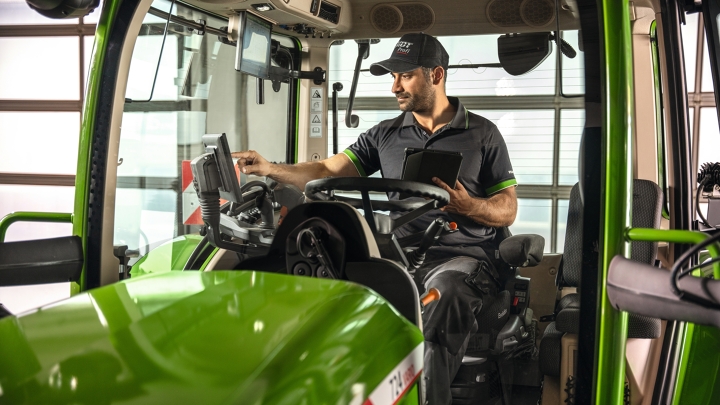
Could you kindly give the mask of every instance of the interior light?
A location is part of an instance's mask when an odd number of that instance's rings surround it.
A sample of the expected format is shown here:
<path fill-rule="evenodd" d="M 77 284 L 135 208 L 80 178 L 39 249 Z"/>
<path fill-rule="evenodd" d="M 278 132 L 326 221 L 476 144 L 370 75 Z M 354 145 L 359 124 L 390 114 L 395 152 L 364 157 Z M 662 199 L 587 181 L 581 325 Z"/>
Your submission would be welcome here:
<path fill-rule="evenodd" d="M 270 11 L 275 9 L 273 5 L 268 3 L 262 3 L 258 4 L 252 4 L 251 6 L 256 10 L 260 12 L 263 12 Z"/>

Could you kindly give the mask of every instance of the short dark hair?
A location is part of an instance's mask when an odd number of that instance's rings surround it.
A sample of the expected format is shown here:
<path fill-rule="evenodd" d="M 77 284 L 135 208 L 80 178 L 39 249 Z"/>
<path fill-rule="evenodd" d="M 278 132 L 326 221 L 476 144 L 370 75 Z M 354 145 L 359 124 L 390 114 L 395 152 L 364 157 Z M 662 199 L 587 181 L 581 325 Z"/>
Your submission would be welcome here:
<path fill-rule="evenodd" d="M 421 67 L 423 73 L 425 78 L 427 82 L 431 81 L 431 75 L 434 68 Z M 444 72 L 443 83 L 443 88 L 446 89 L 447 79 L 447 70 L 443 68 Z"/>

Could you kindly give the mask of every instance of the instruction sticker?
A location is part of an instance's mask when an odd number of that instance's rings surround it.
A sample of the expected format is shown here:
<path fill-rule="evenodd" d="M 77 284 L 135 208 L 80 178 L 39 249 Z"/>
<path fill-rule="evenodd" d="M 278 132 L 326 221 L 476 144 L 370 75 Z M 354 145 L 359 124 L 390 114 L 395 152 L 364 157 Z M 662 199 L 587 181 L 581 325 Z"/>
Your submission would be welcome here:
<path fill-rule="evenodd" d="M 317 138 L 322 137 L 323 109 L 324 101 L 324 89 L 320 87 L 312 87 L 310 90 L 311 97 L 310 102 L 310 114 L 309 118 L 310 122 L 310 138 Z"/>

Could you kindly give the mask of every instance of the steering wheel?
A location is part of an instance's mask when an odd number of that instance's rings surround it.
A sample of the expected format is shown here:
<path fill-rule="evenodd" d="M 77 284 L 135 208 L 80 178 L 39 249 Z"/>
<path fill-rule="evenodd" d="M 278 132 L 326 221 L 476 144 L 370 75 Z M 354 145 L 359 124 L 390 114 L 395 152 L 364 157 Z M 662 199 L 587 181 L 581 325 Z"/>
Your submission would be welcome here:
<path fill-rule="evenodd" d="M 409 212 L 391 221 L 389 228 L 382 229 L 383 233 L 388 233 L 431 210 L 446 206 L 450 200 L 449 194 L 439 187 L 423 183 L 403 180 L 382 178 L 336 177 L 315 180 L 308 182 L 305 188 L 306 198 L 317 201 L 338 201 L 345 202 L 356 208 L 364 209 L 365 217 L 372 232 L 376 234 L 378 230 L 373 210 Z M 405 200 L 377 201 L 371 202 L 369 195 L 370 191 L 379 192 L 400 192 L 411 196 L 429 199 L 429 201 Z M 356 191 L 361 193 L 362 199 L 325 194 L 324 191 Z"/>

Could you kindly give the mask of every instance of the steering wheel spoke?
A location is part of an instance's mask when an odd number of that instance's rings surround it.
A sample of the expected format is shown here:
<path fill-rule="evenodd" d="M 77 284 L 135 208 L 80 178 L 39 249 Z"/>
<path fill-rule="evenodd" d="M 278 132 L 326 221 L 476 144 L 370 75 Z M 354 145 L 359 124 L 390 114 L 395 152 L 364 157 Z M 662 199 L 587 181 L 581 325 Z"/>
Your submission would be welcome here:
<path fill-rule="evenodd" d="M 308 199 L 326 201 L 330 198 L 323 191 L 356 191 L 361 193 L 362 198 L 356 198 L 334 195 L 335 200 L 345 202 L 356 208 L 364 210 L 366 220 L 374 235 L 379 230 L 372 210 L 408 212 L 394 221 L 391 231 L 417 218 L 430 210 L 443 207 L 449 203 L 449 194 L 444 190 L 436 186 L 422 183 L 395 179 L 375 178 L 339 177 L 321 179 L 308 182 L 305 188 L 305 194 Z M 370 201 L 369 192 L 394 192 L 403 193 L 415 197 L 430 199 L 430 201 L 420 200 Z"/>

